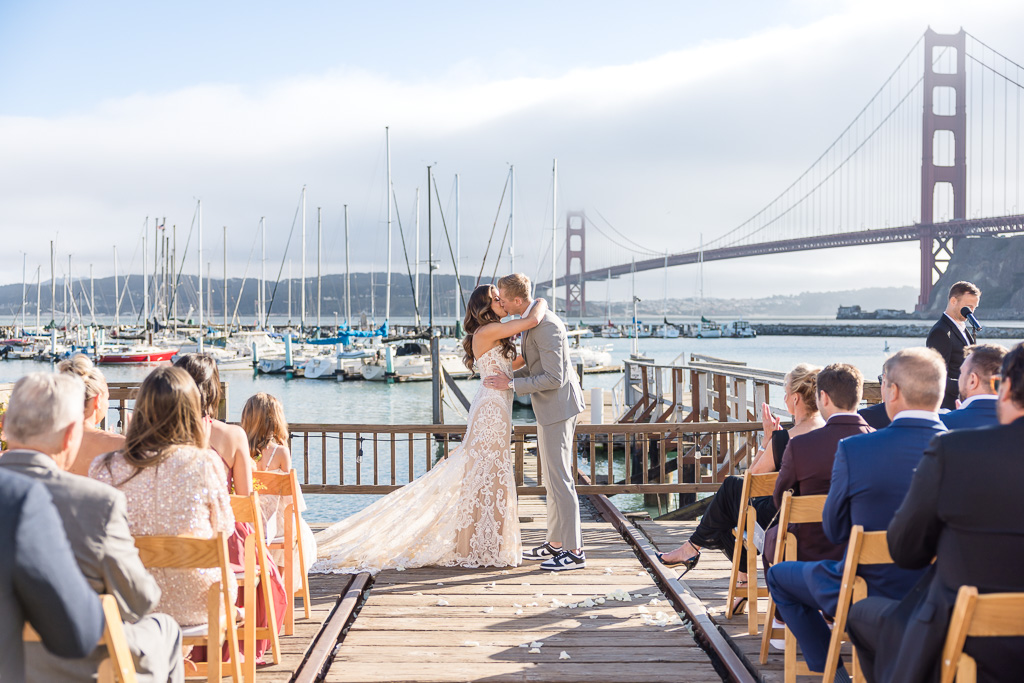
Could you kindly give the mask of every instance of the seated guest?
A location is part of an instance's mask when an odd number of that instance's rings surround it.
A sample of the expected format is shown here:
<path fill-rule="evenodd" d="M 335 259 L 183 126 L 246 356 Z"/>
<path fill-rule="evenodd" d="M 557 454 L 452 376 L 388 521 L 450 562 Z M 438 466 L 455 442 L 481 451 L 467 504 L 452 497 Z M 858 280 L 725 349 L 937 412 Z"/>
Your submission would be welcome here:
<path fill-rule="evenodd" d="M 217 532 L 231 533 L 234 528 L 234 517 L 225 484 L 221 460 L 208 448 L 207 423 L 203 420 L 198 389 L 187 373 L 173 366 L 161 366 L 153 370 L 140 385 L 124 449 L 94 460 L 89 476 L 123 491 L 127 501 L 128 525 L 133 536 L 187 535 L 210 539 Z M 207 623 L 209 587 L 221 579 L 219 569 L 153 568 L 152 573 L 162 592 L 158 607 L 184 626 L 201 625 Z"/>
<path fill-rule="evenodd" d="M 869 426 L 876 430 L 882 429 L 888 426 L 891 422 L 886 409 L 884 402 L 880 402 L 870 406 L 868 406 L 857 411 Z"/>
<path fill-rule="evenodd" d="M 92 460 L 99 455 L 121 449 L 124 444 L 124 436 L 100 429 L 100 425 L 106 417 L 109 406 L 109 390 L 104 376 L 88 357 L 83 354 L 76 355 L 59 363 L 57 367 L 59 372 L 79 377 L 85 385 L 85 399 L 82 442 L 77 454 L 67 471 L 82 476 L 87 476 Z"/>
<path fill-rule="evenodd" d="M 289 431 L 282 404 L 275 396 L 260 392 L 249 398 L 243 408 L 240 423 L 248 437 L 250 453 L 259 471 L 287 473 L 292 469 L 290 451 L 287 445 L 289 441 Z M 263 511 L 268 539 L 283 535 L 285 526 L 283 517 L 286 507 L 293 502 L 289 496 L 261 495 L 260 500 Z M 300 516 L 300 530 L 306 568 L 316 562 L 316 540 L 309 525 Z M 284 566 L 284 550 L 270 550 L 278 566 Z M 301 513 L 307 508 L 299 489 L 296 505 Z"/>
<path fill-rule="evenodd" d="M 33 373 L 21 379 L 14 387 L 3 426 L 10 448 L 0 460 L 0 469 L 21 474 L 41 482 L 47 489 L 57 509 L 78 564 L 95 593 L 112 594 L 118 602 L 126 636 L 141 681 L 159 682 L 183 680 L 184 673 L 181 652 L 181 632 L 169 615 L 153 613 L 162 592 L 141 562 L 127 521 L 125 496 L 107 485 L 64 471 L 72 462 L 82 434 L 83 383 L 76 377 L 63 374 Z M 97 647 L 94 641 L 91 655 L 83 659 L 65 659 L 53 656 L 37 644 L 28 644 L 25 651 L 29 680 L 92 681 L 102 660 L 107 656 L 105 646 Z"/>
<path fill-rule="evenodd" d="M 824 423 L 818 412 L 816 400 L 816 377 L 820 368 L 801 363 L 786 375 L 784 381 L 784 401 L 787 411 L 794 417 L 794 425 L 788 431 L 780 428 L 780 420 L 773 415 L 767 405 L 761 406 L 765 439 L 751 464 L 750 471 L 755 474 L 777 472 L 789 439 L 805 434 L 821 427 Z M 689 570 L 696 565 L 702 548 L 720 549 L 731 558 L 734 542 L 732 531 L 737 524 L 742 490 L 742 477 L 730 476 L 725 479 L 703 516 L 697 528 L 686 543 L 672 551 L 658 555 L 658 559 L 667 566 L 684 566 Z M 766 529 L 778 512 L 770 495 L 754 499 L 753 504 L 757 513 L 757 523 Z M 742 571 L 739 576 L 739 585 L 746 585 L 747 575 Z M 736 610 L 742 605 L 744 598 L 738 598 Z M 741 558 L 741 567 L 746 567 L 746 556 Z"/>
<path fill-rule="evenodd" d="M 783 495 L 790 490 L 796 495 L 817 495 L 829 492 L 835 454 L 840 440 L 850 436 L 874 431 L 855 411 L 862 397 L 863 379 L 861 372 L 852 365 L 839 363 L 826 366 L 816 377 L 816 401 L 822 417 L 826 420 L 824 427 L 791 439 L 783 455 L 773 497 L 774 507 L 781 508 Z M 825 535 L 820 523 L 806 524 L 791 524 L 789 530 L 797 539 L 798 559 L 809 561 L 842 558 L 845 547 L 831 542 Z M 764 556 L 767 566 L 774 558 L 778 526 L 766 531 Z"/>
<path fill-rule="evenodd" d="M 871 433 L 848 437 L 840 442 L 835 456 L 830 489 L 823 513 L 823 527 L 826 537 L 835 544 L 847 544 L 852 526 L 861 524 L 866 531 L 885 530 L 909 488 L 912 476 L 931 438 L 945 430 L 937 415 L 945 384 L 945 368 L 940 356 L 932 350 L 918 347 L 899 351 L 885 362 L 881 389 L 892 423 L 888 428 Z M 831 633 L 821 613 L 835 615 L 845 559 L 812 562 L 783 562 L 771 568 L 767 576 L 767 584 L 781 616 L 796 637 L 810 670 L 819 672 L 824 669 Z M 858 573 L 866 581 L 869 594 L 899 598 L 904 596 L 921 576 L 921 570 L 880 565 L 863 567 Z M 850 680 L 846 670 L 840 665 L 836 680 Z"/>
<path fill-rule="evenodd" d="M 982 344 L 965 347 L 964 352 L 966 357 L 962 366 L 958 383 L 959 387 L 960 404 L 957 409 L 941 415 L 941 419 L 948 429 L 972 428 L 999 424 L 996 412 L 996 393 L 993 387 L 993 379 L 998 377 L 1003 359 L 1007 352 L 1003 346 L 995 344 Z"/>
<path fill-rule="evenodd" d="M 203 418 L 209 425 L 209 448 L 220 456 L 227 474 L 224 484 L 226 490 L 237 495 L 250 495 L 253 490 L 253 464 L 249 452 L 248 437 L 242 428 L 216 419 L 221 398 L 221 390 L 219 374 L 215 360 L 207 354 L 190 353 L 182 356 L 175 362 L 175 366 L 187 372 L 193 379 L 199 391 Z M 287 601 L 285 583 L 273 562 L 268 562 L 271 588 L 275 605 L 276 626 L 279 632 L 284 622 Z M 232 563 L 244 565 L 244 539 L 254 530 L 250 524 L 238 522 L 234 526 L 234 530 L 228 542 L 229 556 Z M 266 627 L 269 621 L 263 591 L 257 591 L 256 619 L 258 627 Z M 263 655 L 270 643 L 267 639 L 256 640 L 255 651 L 256 664 L 263 665 Z M 243 606 L 244 593 L 238 595 L 238 606 Z M 196 656 L 203 657 L 201 650 Z"/>
<path fill-rule="evenodd" d="M 209 435 L 209 448 L 218 454 L 223 461 L 228 473 L 227 479 L 229 488 L 235 495 L 249 495 L 253 492 L 252 481 L 252 462 L 249 456 L 248 440 L 244 430 L 235 425 L 229 425 L 217 418 L 221 395 L 219 372 L 214 359 L 206 354 L 191 353 L 183 355 L 175 362 L 175 366 L 184 370 L 190 375 L 199 389 L 203 418 L 210 424 Z"/>
<path fill-rule="evenodd" d="M 949 432 L 932 440 L 915 474 L 909 492 L 888 528 L 888 547 L 897 566 L 912 569 L 928 568 L 925 577 L 902 601 L 874 596 L 853 605 L 847 625 L 868 681 L 938 681 L 941 654 L 959 586 L 976 586 L 980 593 L 1024 592 L 1024 574 L 1019 570 L 1024 553 L 1024 499 L 1019 486 L 1024 477 L 1024 346 L 1018 344 L 1003 360 L 997 406 L 999 426 Z M 978 681 L 1018 681 L 1024 668 L 1024 638 L 968 638 L 965 651 L 978 661 Z"/>
<path fill-rule="evenodd" d="M 0 681 L 22 681 L 26 679 L 23 632 L 26 621 L 35 629 L 47 651 L 59 657 L 82 658 L 94 650 L 104 631 L 104 619 L 100 603 L 77 565 L 57 511 L 44 485 L 0 467 L 0 546 L 4 551 L 0 556 Z"/>

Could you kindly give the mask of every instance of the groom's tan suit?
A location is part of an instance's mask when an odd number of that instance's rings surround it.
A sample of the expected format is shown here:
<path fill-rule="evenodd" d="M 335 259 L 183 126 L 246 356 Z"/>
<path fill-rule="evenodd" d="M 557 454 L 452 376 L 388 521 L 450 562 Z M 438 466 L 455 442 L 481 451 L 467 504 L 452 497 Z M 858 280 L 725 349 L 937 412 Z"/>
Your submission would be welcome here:
<path fill-rule="evenodd" d="M 538 426 L 538 444 L 544 482 L 547 488 L 547 541 L 569 549 L 582 548 L 582 540 L 579 506 L 574 477 L 574 432 L 578 414 L 585 408 L 579 380 L 570 362 L 568 340 L 564 324 L 554 313 L 548 311 L 536 327 L 523 333 L 522 353 L 527 366 L 517 371 L 513 383 L 514 391 L 521 395 L 530 395 Z"/>

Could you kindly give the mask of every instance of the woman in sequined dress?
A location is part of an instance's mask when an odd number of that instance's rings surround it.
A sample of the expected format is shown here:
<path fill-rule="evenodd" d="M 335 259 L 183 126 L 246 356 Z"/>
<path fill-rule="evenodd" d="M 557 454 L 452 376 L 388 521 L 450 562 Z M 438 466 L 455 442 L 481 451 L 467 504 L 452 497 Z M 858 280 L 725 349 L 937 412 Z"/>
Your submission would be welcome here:
<path fill-rule="evenodd" d="M 211 538 L 217 532 L 231 533 L 234 529 L 234 519 L 219 457 L 208 448 L 208 425 L 202 418 L 199 393 L 193 380 L 182 370 L 169 366 L 155 368 L 141 384 L 123 449 L 93 460 L 89 475 L 122 491 L 126 495 L 128 520 L 132 536 L 173 535 L 190 535 L 200 538 Z M 150 571 L 163 591 L 157 610 L 169 614 L 182 626 L 206 624 L 209 587 L 220 580 L 219 569 L 191 569 L 155 568 Z"/>
<path fill-rule="evenodd" d="M 422 477 L 384 497 L 358 513 L 317 534 L 319 560 L 310 568 L 312 572 L 351 573 L 436 565 L 470 567 L 519 565 L 522 554 L 514 473 L 510 449 L 512 391 L 481 387 L 471 403 L 465 437 L 460 445 Z M 501 323 L 506 314 L 498 302 L 497 290 L 489 284 L 476 287 L 468 302 L 464 325 L 467 335 L 463 342 L 466 367 L 476 367 L 483 377 L 501 373 L 511 376 L 517 356 L 512 336 L 537 326 L 547 309 L 543 300 L 538 298 L 526 318 Z"/>

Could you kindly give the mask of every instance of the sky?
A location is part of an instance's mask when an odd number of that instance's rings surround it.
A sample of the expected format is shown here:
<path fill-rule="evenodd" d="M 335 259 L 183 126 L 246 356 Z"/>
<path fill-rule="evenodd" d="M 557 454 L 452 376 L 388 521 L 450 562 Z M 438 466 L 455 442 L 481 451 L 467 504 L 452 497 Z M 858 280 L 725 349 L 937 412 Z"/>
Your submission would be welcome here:
<path fill-rule="evenodd" d="M 489 276 L 508 218 L 509 196 L 499 205 L 511 165 L 515 166 L 515 266 L 535 278 L 550 276 L 552 162 L 557 159 L 557 223 L 562 241 L 566 210 L 587 212 L 587 269 L 628 261 L 638 251 L 682 251 L 720 236 L 755 214 L 807 168 L 854 117 L 928 26 L 946 34 L 962 27 L 1023 64 L 1018 31 L 1024 24 L 1024 3 L 997 0 L 902 2 L 822 0 L 699 2 L 426 3 L 272 2 L 52 2 L 0 4 L 0 237 L 4 245 L 0 283 L 21 282 L 23 253 L 32 282 L 38 265 L 48 281 L 50 240 L 56 241 L 59 278 L 72 254 L 74 275 L 111 276 L 116 245 L 120 271 L 141 272 L 140 234 L 158 216 L 176 228 L 180 258 L 190 227 L 197 234 L 196 201 L 202 200 L 203 258 L 221 276 L 226 225 L 228 276 L 254 275 L 259 269 L 258 224 L 266 218 L 268 273 L 301 273 L 300 195 L 306 187 L 306 275 L 316 274 L 317 208 L 322 212 L 324 272 L 344 272 L 344 206 L 348 205 L 352 270 L 385 269 L 387 260 L 386 127 L 390 129 L 392 180 L 396 202 L 392 233 L 393 287 L 408 286 L 398 221 L 413 252 L 416 191 L 420 190 L 421 262 L 427 260 L 427 165 L 435 173 L 434 254 L 442 272 L 453 272 L 438 205 L 454 241 L 454 177 L 460 175 L 461 272 L 477 274 L 494 224 L 498 225 L 485 270 Z M 703 290 L 708 297 L 742 297 L 918 283 L 918 246 L 905 244 L 758 257 L 705 264 Z M 700 291 L 696 267 L 669 271 L 669 296 L 689 298 Z M 629 298 L 631 283 L 627 278 L 587 286 L 591 298 Z M 636 288 L 641 297 L 662 297 L 665 273 L 638 274 Z M 198 235 L 193 234 L 184 268 L 196 272 Z M 507 244 L 498 273 L 511 268 Z M 559 244 L 558 273 L 565 271 Z"/>

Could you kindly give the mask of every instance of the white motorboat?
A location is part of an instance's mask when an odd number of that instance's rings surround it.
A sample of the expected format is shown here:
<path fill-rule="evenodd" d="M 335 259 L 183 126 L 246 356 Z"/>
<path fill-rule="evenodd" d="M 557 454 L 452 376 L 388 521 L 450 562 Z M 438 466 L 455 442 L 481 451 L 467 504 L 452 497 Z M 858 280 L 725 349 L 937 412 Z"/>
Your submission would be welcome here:
<path fill-rule="evenodd" d="M 379 351 L 373 359 L 368 359 L 361 368 L 363 378 L 370 381 L 384 381 L 390 378 L 396 381 L 428 381 L 432 379 L 432 367 L 429 346 L 420 342 L 405 342 L 399 345 L 390 345 Z M 439 356 L 442 366 L 453 378 L 468 377 L 472 374 L 463 364 L 461 355 L 448 351 L 442 351 Z M 388 372 L 388 358 L 389 354 L 391 370 Z"/>

